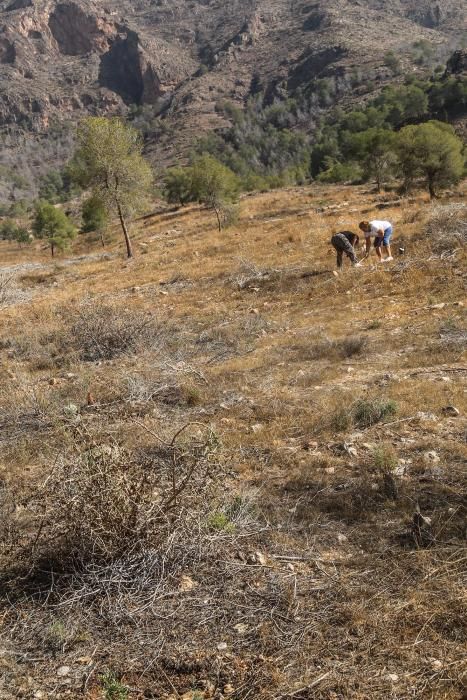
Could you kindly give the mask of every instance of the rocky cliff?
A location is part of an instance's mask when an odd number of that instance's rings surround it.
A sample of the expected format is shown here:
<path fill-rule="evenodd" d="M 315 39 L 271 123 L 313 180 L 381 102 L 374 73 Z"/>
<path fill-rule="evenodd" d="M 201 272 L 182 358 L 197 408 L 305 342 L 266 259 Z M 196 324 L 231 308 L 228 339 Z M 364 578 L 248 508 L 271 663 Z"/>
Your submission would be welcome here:
<path fill-rule="evenodd" d="M 361 85 L 379 84 L 391 77 L 383 56 L 390 49 L 406 61 L 406 70 L 412 70 L 410 50 L 416 40 L 426 39 L 443 60 L 457 46 L 466 26 L 465 0 L 372 0 L 230 0 L 107 0 L 4 0 L 0 2 L 0 128 L 7 137 L 8 149 L 18 149 L 25 134 L 36 134 L 39 140 L 46 138 L 50 130 L 89 114 L 123 114 L 131 105 L 152 106 L 154 114 L 163 106 L 172 132 L 171 144 L 188 144 L 194 135 L 222 124 L 215 103 L 224 99 L 241 103 L 247 98 L 256 82 L 272 95 L 291 92 L 310 83 L 314 78 L 331 77 L 344 97 L 355 90 L 355 74 L 361 75 Z"/>

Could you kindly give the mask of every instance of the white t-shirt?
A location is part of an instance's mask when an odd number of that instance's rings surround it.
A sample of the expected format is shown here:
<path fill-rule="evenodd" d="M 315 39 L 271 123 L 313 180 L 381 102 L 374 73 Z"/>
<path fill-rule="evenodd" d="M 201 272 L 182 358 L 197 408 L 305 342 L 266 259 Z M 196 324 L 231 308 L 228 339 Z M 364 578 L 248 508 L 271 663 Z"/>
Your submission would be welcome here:
<path fill-rule="evenodd" d="M 367 238 L 376 236 L 380 230 L 384 231 L 393 225 L 387 221 L 374 220 L 370 222 L 371 231 L 364 234 L 366 238 Z"/>

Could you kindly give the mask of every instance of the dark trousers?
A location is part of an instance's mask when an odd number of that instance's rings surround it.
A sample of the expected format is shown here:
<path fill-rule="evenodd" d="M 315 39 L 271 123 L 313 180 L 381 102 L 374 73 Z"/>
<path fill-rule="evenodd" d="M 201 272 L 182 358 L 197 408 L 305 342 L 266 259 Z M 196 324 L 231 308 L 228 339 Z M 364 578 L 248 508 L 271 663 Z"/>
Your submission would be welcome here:
<path fill-rule="evenodd" d="M 332 237 L 331 242 L 337 253 L 337 267 L 341 269 L 343 262 L 343 254 L 350 258 L 351 262 L 356 265 L 357 259 L 353 247 L 347 238 L 342 234 L 337 234 Z"/>

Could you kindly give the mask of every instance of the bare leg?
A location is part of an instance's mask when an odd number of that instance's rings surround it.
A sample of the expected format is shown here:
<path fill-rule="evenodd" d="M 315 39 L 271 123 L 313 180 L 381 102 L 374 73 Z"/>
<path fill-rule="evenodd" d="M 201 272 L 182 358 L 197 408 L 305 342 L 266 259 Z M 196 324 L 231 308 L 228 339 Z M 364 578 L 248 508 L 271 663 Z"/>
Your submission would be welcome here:
<path fill-rule="evenodd" d="M 338 269 L 341 269 L 343 264 L 343 252 L 342 250 L 338 250 L 337 253 L 337 265 Z"/>
<path fill-rule="evenodd" d="M 380 261 L 382 260 L 381 247 L 382 246 L 375 246 L 376 253 Z"/>
<path fill-rule="evenodd" d="M 387 257 L 390 258 L 392 257 L 391 252 L 390 244 L 386 245 L 383 246 L 383 247 Z"/>

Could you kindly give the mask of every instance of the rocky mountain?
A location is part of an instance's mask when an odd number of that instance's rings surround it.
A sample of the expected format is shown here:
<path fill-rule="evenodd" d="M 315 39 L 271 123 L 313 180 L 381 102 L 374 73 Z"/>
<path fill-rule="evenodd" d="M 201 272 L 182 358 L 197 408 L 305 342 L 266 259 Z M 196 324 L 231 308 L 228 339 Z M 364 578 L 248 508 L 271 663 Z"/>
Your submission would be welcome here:
<path fill-rule="evenodd" d="M 133 105 L 148 109 L 155 117 L 163 111 L 171 134 L 165 157 L 187 147 L 195 135 L 223 124 L 215 106 L 222 99 L 241 104 L 258 84 L 271 96 L 292 93 L 317 78 L 332 78 L 341 97 L 361 95 L 392 77 L 383 57 L 391 49 L 405 62 L 405 70 L 413 70 L 413 43 L 421 40 L 432 47 L 433 56 L 443 62 L 459 44 L 466 29 L 466 8 L 464 0 L 299 0 L 155 0 L 108 0 L 103 3 L 92 0 L 1 0 L 0 5 L 0 121 L 9 167 L 13 166 L 11 154 L 20 152 L 25 138 L 34 154 L 39 168 L 42 159 L 52 158 L 68 148 L 69 140 L 63 137 L 63 127 L 87 114 L 123 114 Z M 54 154 L 47 154 L 43 147 L 52 132 L 61 134 Z"/>

